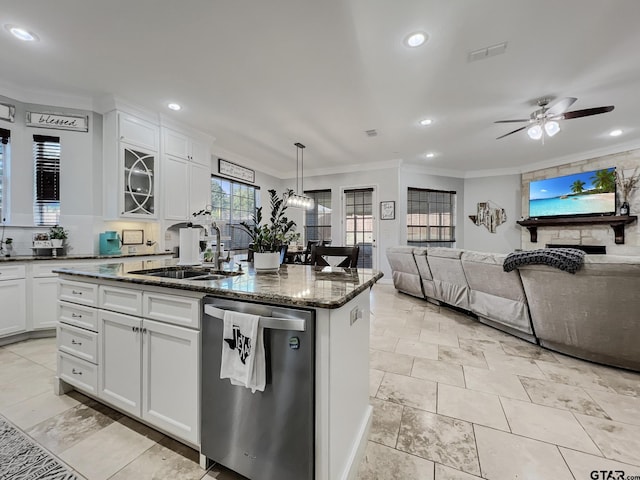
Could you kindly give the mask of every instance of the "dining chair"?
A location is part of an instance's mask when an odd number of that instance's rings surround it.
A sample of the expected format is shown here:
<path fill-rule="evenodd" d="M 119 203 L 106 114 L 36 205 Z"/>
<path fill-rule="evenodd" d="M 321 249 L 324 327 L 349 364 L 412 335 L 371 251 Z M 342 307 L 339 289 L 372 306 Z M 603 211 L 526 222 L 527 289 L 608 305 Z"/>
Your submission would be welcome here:
<path fill-rule="evenodd" d="M 313 245 L 311 248 L 311 252 L 310 265 L 325 266 L 348 267 L 353 268 L 357 266 L 359 250 L 359 246 L 323 246 Z M 338 262 L 336 264 L 330 261 L 331 257 Z M 341 261 L 335 258 L 344 257 Z"/>

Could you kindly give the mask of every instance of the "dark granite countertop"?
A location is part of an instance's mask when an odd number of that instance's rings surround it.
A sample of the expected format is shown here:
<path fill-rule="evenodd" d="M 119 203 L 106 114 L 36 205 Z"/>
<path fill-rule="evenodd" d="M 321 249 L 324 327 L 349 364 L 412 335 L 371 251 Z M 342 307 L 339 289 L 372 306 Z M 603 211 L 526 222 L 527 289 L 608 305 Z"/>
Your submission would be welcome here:
<path fill-rule="evenodd" d="M 270 304 L 330 308 L 338 308 L 371 286 L 383 276 L 382 272 L 370 269 L 348 269 L 332 267 L 317 267 L 305 265 L 282 265 L 277 273 L 256 273 L 247 262 L 241 263 L 244 274 L 217 280 L 196 280 L 155 277 L 130 273 L 142 269 L 166 268 L 176 265 L 178 259 L 171 259 L 86 266 L 77 269 L 71 268 L 53 269 L 57 273 L 91 279 L 99 279 L 201 292 L 206 294 L 241 300 L 257 301 Z"/>
<path fill-rule="evenodd" d="M 144 257 L 149 256 L 157 256 L 172 255 L 172 252 L 156 252 L 152 253 L 142 253 L 130 254 L 108 255 L 84 254 L 58 255 L 60 256 L 45 255 L 40 255 L 36 256 L 32 255 L 19 255 L 7 257 L 3 256 L 0 256 L 0 263 L 5 262 L 12 262 L 19 261 L 26 262 L 47 260 L 60 261 L 91 259 L 101 259 L 124 258 Z"/>

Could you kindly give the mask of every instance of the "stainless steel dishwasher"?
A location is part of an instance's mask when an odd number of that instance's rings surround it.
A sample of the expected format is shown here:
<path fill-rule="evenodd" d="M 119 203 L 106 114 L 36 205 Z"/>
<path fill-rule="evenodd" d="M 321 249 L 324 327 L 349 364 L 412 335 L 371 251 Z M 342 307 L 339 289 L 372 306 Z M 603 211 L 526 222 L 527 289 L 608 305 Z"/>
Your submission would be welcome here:
<path fill-rule="evenodd" d="M 252 480 L 313 480 L 315 474 L 314 451 L 315 423 L 315 311 L 273 306 L 206 297 L 202 329 L 201 402 L 201 452 L 208 458 Z M 266 371 L 266 386 L 264 392 L 251 393 L 250 389 L 232 385 L 228 379 L 220 380 L 220 371 L 223 337 L 223 317 L 226 309 L 260 316 L 260 326 L 264 328 Z"/>

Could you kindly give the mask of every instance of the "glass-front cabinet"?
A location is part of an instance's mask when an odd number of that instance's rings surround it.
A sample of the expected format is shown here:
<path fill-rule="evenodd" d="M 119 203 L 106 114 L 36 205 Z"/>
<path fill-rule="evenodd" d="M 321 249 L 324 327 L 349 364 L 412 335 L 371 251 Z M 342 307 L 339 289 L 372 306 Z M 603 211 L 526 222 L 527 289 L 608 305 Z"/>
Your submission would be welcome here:
<path fill-rule="evenodd" d="M 123 190 L 124 199 L 122 215 L 130 216 L 155 217 L 155 199 L 154 195 L 155 189 L 155 172 L 157 160 L 157 153 L 138 147 L 121 144 L 121 152 L 123 160 L 124 192 Z"/>

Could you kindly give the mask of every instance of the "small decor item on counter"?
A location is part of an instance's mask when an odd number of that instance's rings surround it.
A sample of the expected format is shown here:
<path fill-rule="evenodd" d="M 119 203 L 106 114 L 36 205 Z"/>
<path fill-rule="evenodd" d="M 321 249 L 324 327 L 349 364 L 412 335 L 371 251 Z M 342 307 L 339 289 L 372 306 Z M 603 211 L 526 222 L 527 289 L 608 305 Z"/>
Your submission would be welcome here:
<path fill-rule="evenodd" d="M 50 238 L 49 233 L 37 232 L 39 233 L 34 233 L 32 238 L 33 248 L 51 248 L 52 244 Z"/>
<path fill-rule="evenodd" d="M 262 207 L 257 208 L 255 213 L 252 217 L 252 223 L 241 222 L 240 226 L 249 236 L 253 245 L 254 268 L 258 271 L 272 271 L 277 270 L 280 264 L 280 254 L 283 245 L 288 245 L 295 236 L 296 223 L 286 217 L 287 204 L 284 199 L 293 192 L 289 188 L 281 199 L 274 189 L 269 190 L 271 211 L 269 222 L 262 224 Z M 265 259 L 259 254 L 271 253 Z"/>
<path fill-rule="evenodd" d="M 68 238 L 68 232 L 61 226 L 56 225 L 51 227 L 49 231 L 49 237 L 53 247 L 58 248 L 62 247 L 64 240 Z"/>
<path fill-rule="evenodd" d="M 13 251 L 13 239 L 9 237 L 5 240 L 5 249 L 6 251 L 5 256 L 9 257 L 12 255 Z"/>
<path fill-rule="evenodd" d="M 622 203 L 620 207 L 620 215 L 629 215 L 630 213 L 629 201 L 631 198 L 632 194 L 638 186 L 640 182 L 640 175 L 638 172 L 638 167 L 636 167 L 631 175 L 626 177 L 622 168 L 616 169 L 615 174 L 615 180 L 620 195 L 622 199 Z"/>

